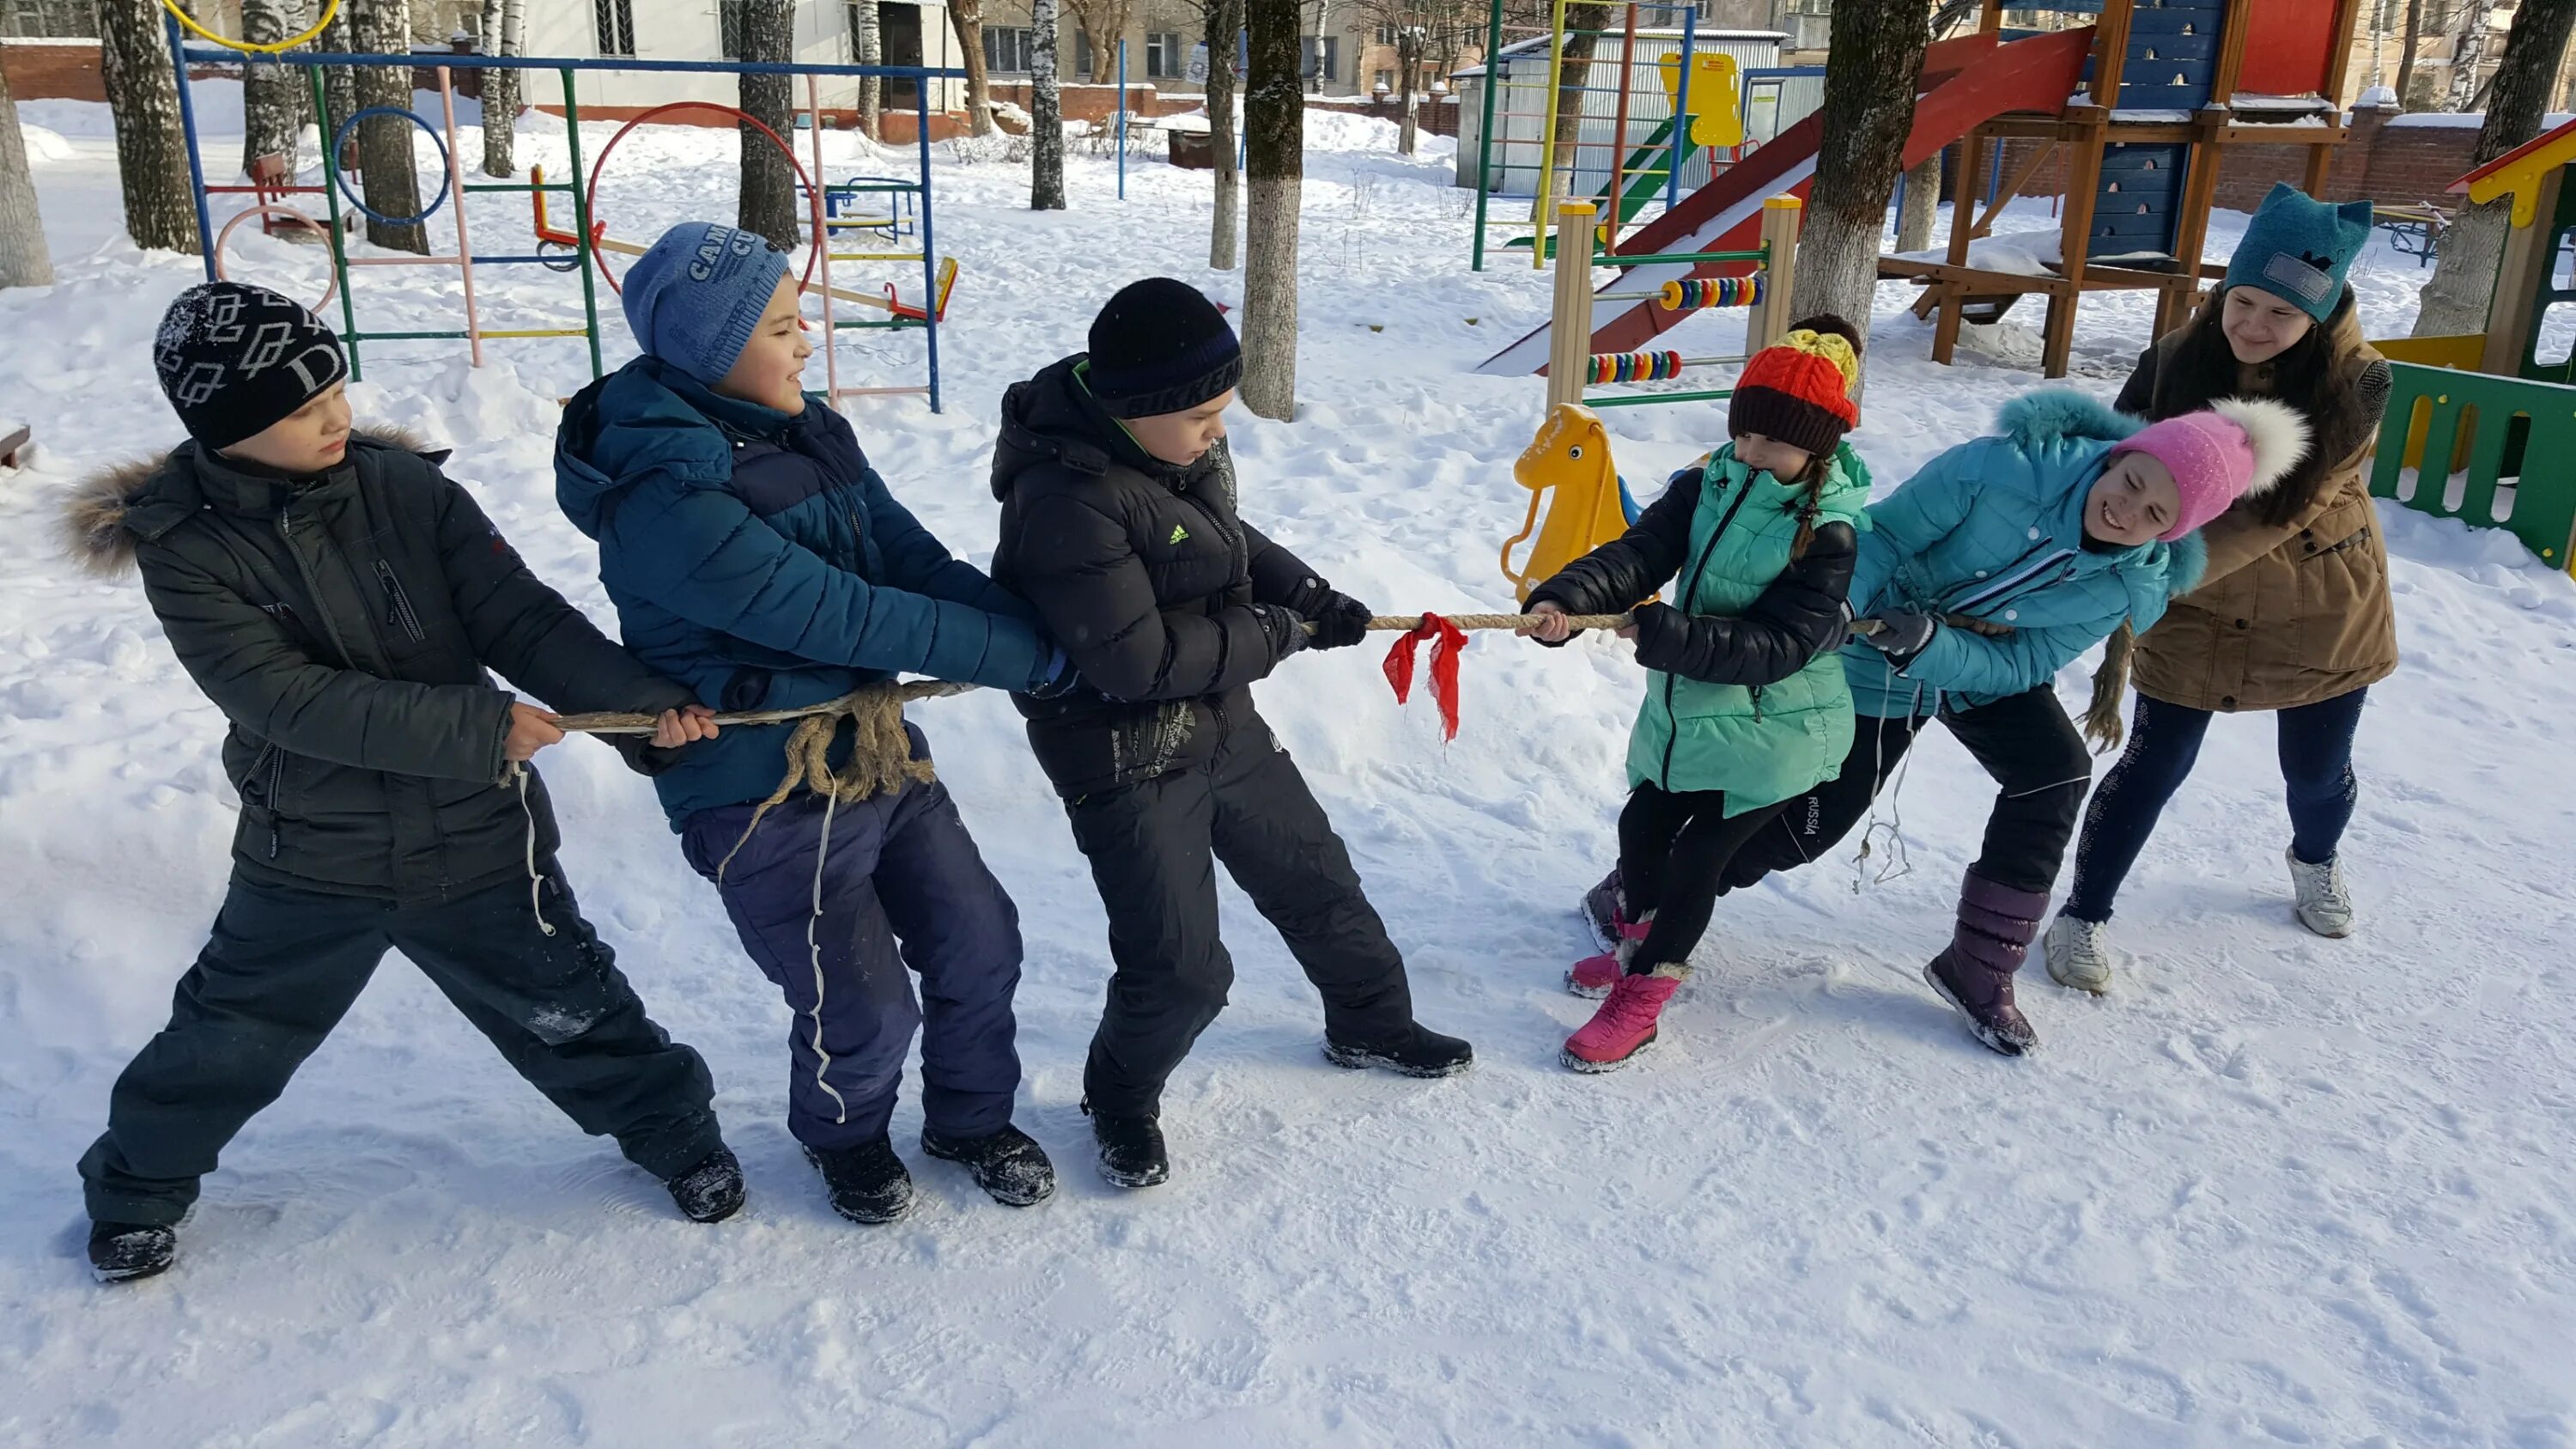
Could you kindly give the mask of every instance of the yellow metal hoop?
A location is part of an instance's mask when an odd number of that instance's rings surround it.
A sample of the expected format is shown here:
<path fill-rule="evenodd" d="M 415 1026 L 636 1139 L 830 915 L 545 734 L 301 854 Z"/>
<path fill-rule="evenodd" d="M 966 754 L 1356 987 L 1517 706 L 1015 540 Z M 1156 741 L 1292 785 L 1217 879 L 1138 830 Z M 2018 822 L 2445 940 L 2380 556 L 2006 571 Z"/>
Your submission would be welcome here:
<path fill-rule="evenodd" d="M 273 43 L 253 43 L 226 37 L 205 28 L 188 15 L 175 0 L 161 0 L 162 7 L 187 30 L 204 39 L 240 52 L 275 55 L 293 49 L 317 37 L 330 25 L 340 7 L 341 0 L 325 0 L 319 19 L 306 31 L 289 39 Z"/>

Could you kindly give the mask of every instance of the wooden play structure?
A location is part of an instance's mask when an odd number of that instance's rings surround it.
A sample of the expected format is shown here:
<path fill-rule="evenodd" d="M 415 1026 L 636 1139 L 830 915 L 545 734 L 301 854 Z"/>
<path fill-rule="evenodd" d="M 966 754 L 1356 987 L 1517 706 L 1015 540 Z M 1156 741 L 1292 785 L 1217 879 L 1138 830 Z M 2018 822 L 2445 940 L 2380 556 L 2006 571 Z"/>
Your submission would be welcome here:
<path fill-rule="evenodd" d="M 2576 347 L 2566 319 L 2546 328 L 2552 308 L 2576 306 L 2576 286 L 2559 285 L 2559 259 L 2576 251 L 2576 122 L 2567 123 L 2467 174 L 2449 189 L 2479 204 L 2510 197 L 2510 229 L 2483 333 L 2374 342 L 2392 364 L 2392 389 L 2372 471 L 2370 491 L 2422 512 L 2512 531 L 2536 555 L 2558 569 L 2576 564 L 2576 475 L 2562 461 L 2576 456 Z M 2425 459 L 2446 459 L 2449 467 L 2436 478 L 2422 476 Z M 2558 466 L 2528 467 L 2529 460 L 2562 459 Z"/>
<path fill-rule="evenodd" d="M 1994 321 L 2026 294 L 2047 297 L 2042 370 L 2052 379 L 2067 372 L 2080 295 L 2094 290 L 2154 290 L 2157 294 L 2157 336 L 2186 321 L 2205 281 L 2224 272 L 2199 263 L 2223 157 L 2232 145 L 2305 146 L 2304 188 L 2317 194 L 2346 132 L 2338 102 L 2350 55 L 2356 0 L 2047 0 L 2009 5 L 2013 13 L 2072 12 L 2098 16 L 2091 26 L 2026 38 L 2003 27 L 2004 0 L 1984 0 L 1978 34 L 2014 46 L 2076 36 L 2081 92 L 2011 109 L 1967 128 L 1960 146 L 1948 247 L 1943 261 L 1883 257 L 1879 274 L 1924 284 L 1917 315 L 1937 316 L 1932 358 L 1950 362 L 1962 321 Z M 1977 265 L 1977 243 L 1988 238 L 1999 211 L 2054 158 L 2062 160 L 2064 182 L 2054 259 L 2039 257 L 2037 271 Z M 1999 187 L 1992 173 L 2007 141 L 2032 142 Z M 1908 166 L 1932 154 L 1908 144 Z"/>
<path fill-rule="evenodd" d="M 1554 342 L 1547 366 L 1547 404 L 1551 417 L 1567 403 L 1609 407 L 1719 400 L 1732 396 L 1732 387 L 1588 394 L 1589 387 L 1669 380 L 1692 368 L 1741 364 L 1786 331 L 1794 301 L 1794 259 L 1801 206 L 1794 197 L 1775 197 L 1764 207 L 1760 246 L 1740 253 L 1634 257 L 1630 263 L 1714 261 L 1750 262 L 1755 269 L 1745 275 L 1668 280 L 1647 292 L 1592 291 L 1591 264 L 1579 248 L 1563 248 L 1555 258 L 1550 335 Z M 1748 308 L 1744 352 L 1690 357 L 1672 349 L 1595 353 L 1588 351 L 1595 303 L 1648 303 L 1675 317 L 1720 306 Z M 1574 201 L 1560 206 L 1557 235 L 1580 236 L 1594 223 L 1594 204 Z"/>

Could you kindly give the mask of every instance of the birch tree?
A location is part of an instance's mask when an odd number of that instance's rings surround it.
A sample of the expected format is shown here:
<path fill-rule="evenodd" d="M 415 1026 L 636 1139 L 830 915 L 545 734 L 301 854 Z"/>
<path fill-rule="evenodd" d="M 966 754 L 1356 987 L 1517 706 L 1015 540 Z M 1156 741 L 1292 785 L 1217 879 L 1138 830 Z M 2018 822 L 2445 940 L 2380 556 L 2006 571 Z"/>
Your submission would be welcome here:
<path fill-rule="evenodd" d="M 738 125 L 740 164 L 737 226 L 761 234 L 783 250 L 791 251 L 800 243 L 794 171 L 787 156 L 754 126 Z M 748 0 L 743 13 L 743 59 L 754 62 L 783 63 L 792 60 L 795 0 Z M 794 78 L 784 74 L 744 74 L 739 77 L 739 107 L 783 138 L 790 134 Z"/>
<path fill-rule="evenodd" d="M 171 58 L 158 0 L 101 0 L 97 7 L 103 78 L 115 135 L 127 234 L 142 248 L 197 254 L 201 246 Z"/>
<path fill-rule="evenodd" d="M 381 216 L 410 219 L 423 211 L 414 148 L 416 127 L 401 115 L 378 115 L 359 122 L 357 133 L 362 162 L 362 190 L 368 207 Z M 409 55 L 412 46 L 408 7 L 403 0 L 350 0 L 352 42 L 360 54 Z M 408 112 L 412 98 L 411 73 L 407 66 L 357 66 L 356 95 L 360 108 L 385 107 Z M 378 246 L 428 255 L 427 227 L 419 221 L 388 223 L 369 218 L 367 239 Z"/>
<path fill-rule="evenodd" d="M 1058 68 L 1058 34 L 1060 15 L 1058 0 L 1032 0 L 1031 55 L 1031 210 L 1063 210 L 1066 206 L 1064 171 L 1064 141 Z"/>
<path fill-rule="evenodd" d="M 487 175 L 505 179 L 515 176 L 515 124 L 523 93 L 523 72 L 507 69 L 486 69 L 481 77 L 481 108 L 484 151 L 483 169 Z M 486 54 L 513 58 L 524 54 L 524 0 L 482 0 L 482 30 Z"/>
<path fill-rule="evenodd" d="M 1819 154 L 1796 256 L 1797 298 L 1800 312 L 1836 312 L 1867 334 L 1877 279 L 1877 263 L 1888 203 L 1901 167 L 1903 147 L 1912 125 L 1918 80 L 1929 39 L 1928 13 L 1919 0 L 1838 0 L 1831 18 L 1829 58 L 1823 89 Z"/>
<path fill-rule="evenodd" d="M 243 83 L 245 121 L 241 171 L 252 175 L 257 160 L 272 155 L 283 157 L 288 175 L 294 175 L 299 135 L 306 111 L 303 72 L 283 64 L 246 64 Z M 300 6 L 292 0 L 241 0 L 242 37 L 251 43 L 274 44 L 303 29 Z"/>
<path fill-rule="evenodd" d="M 1236 98 L 1238 81 L 1234 71 L 1239 36 L 1243 30 L 1245 0 L 1207 0 L 1204 31 L 1208 57 L 1204 94 L 1209 117 L 1214 209 L 1210 236 L 1209 265 L 1214 270 L 1231 270 L 1237 265 L 1241 179 L 1237 166 Z"/>
<path fill-rule="evenodd" d="M 0 69 L 0 288 L 51 285 L 55 280 L 45 239 L 22 132 L 4 69 Z"/>
<path fill-rule="evenodd" d="M 882 32 L 876 0 L 853 0 L 848 9 L 851 15 L 853 50 L 856 63 L 863 66 L 877 66 L 883 63 Z M 883 89 L 881 77 L 870 75 L 859 79 L 858 112 L 862 132 L 872 140 L 882 140 L 881 121 Z"/>
<path fill-rule="evenodd" d="M 1246 406 L 1258 416 L 1286 421 L 1294 412 L 1298 302 L 1297 283 L 1298 223 L 1302 184 L 1303 98 L 1300 70 L 1299 0 L 1245 0 L 1249 50 L 1245 118 L 1249 202 L 1245 265 L 1243 344 L 1245 367 L 1241 393 Z"/>

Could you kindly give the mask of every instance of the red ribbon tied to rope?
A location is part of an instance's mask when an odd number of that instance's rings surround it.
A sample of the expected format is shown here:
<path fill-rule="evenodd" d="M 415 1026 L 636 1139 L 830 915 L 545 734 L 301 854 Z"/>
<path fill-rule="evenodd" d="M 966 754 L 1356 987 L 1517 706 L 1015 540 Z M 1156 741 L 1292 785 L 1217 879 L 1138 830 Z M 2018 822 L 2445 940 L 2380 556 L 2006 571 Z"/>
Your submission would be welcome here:
<path fill-rule="evenodd" d="M 1413 682 L 1417 647 L 1424 640 L 1434 641 L 1430 661 L 1430 691 L 1443 723 L 1444 740 L 1454 740 L 1459 728 L 1459 655 L 1468 642 L 1465 632 L 1441 616 L 1426 611 L 1417 627 L 1399 636 L 1384 661 L 1384 670 L 1399 704 L 1407 703 Z"/>

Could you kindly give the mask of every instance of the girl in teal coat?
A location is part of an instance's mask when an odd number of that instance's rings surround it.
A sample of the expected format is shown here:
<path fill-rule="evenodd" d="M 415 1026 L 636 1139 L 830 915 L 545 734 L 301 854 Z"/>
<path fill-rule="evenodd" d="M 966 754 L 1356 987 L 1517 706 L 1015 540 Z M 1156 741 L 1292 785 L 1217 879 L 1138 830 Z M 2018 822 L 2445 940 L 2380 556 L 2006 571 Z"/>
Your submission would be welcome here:
<path fill-rule="evenodd" d="M 2000 785 L 1980 856 L 1965 875 L 1952 944 L 1925 968 L 1926 979 L 1993 1051 L 2019 1056 L 2036 1038 L 2012 1000 L 2012 979 L 2039 925 L 2090 779 L 2090 756 L 2052 688 L 2055 674 L 2126 621 L 2142 632 L 2199 579 L 2204 554 L 2195 530 L 2242 495 L 2258 494 L 2295 464 L 2307 445 L 2306 427 L 2289 408 L 2240 398 L 2149 426 L 2080 394 L 2053 390 L 2019 399 L 2002 412 L 1999 433 L 1946 451 L 1870 511 L 1850 590 L 1856 639 L 1841 650 L 1859 718 L 1852 747 L 1837 775 L 1811 791 L 1730 861 L 1723 884 L 1731 889 L 1822 855 L 1859 821 L 1924 724 L 1937 716 Z"/>
<path fill-rule="evenodd" d="M 1841 437 L 1857 417 L 1847 391 L 1857 374 L 1856 333 L 1838 317 L 1806 320 L 1750 361 L 1729 405 L 1730 445 L 1674 475 L 1666 492 L 1623 536 L 1571 564 L 1530 594 L 1527 632 L 1552 645 L 1571 637 L 1566 615 L 1618 612 L 1671 582 L 1673 604 L 1642 603 L 1620 636 L 1632 639 L 1649 678 L 1627 758 L 1632 793 L 1619 821 L 1622 876 L 1640 914 L 1611 953 L 1577 963 L 1568 980 L 1578 994 L 1606 996 L 1594 1019 L 1567 1041 L 1562 1060 L 1577 1071 L 1611 1071 L 1657 1039 L 1658 1019 L 1710 918 L 1718 882 L 1730 858 L 1788 802 L 1836 771 L 1853 735 L 1852 700 L 1832 646 L 1842 638 L 1868 473 Z"/>

